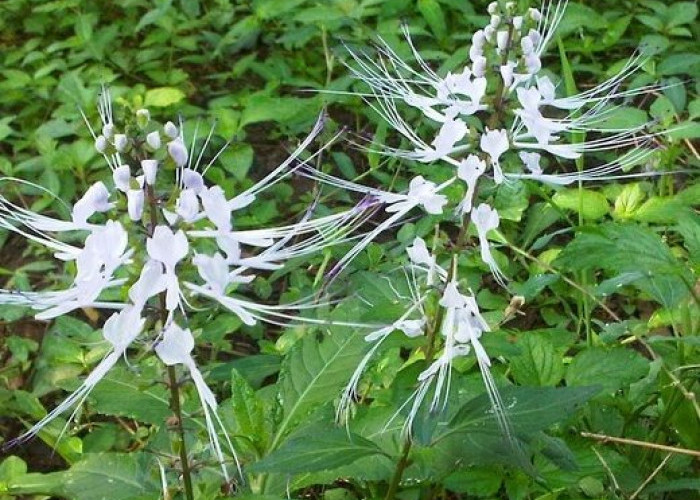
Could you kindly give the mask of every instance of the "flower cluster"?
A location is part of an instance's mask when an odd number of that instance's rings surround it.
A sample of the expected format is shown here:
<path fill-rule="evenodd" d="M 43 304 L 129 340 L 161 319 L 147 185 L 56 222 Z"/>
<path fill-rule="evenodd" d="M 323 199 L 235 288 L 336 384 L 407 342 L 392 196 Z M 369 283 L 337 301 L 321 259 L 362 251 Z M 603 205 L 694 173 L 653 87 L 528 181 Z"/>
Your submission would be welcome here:
<path fill-rule="evenodd" d="M 97 151 L 103 156 L 112 173 L 110 180 L 94 182 L 74 205 L 68 221 L 37 214 L 0 197 L 0 227 L 13 231 L 53 251 L 56 258 L 74 264 L 75 272 L 72 284 L 67 289 L 30 292 L 0 289 L 0 304 L 25 305 L 37 310 L 36 319 L 48 320 L 84 307 L 109 311 L 102 335 L 112 348 L 74 393 L 20 437 L 6 444 L 11 447 L 32 437 L 58 415 L 81 403 L 140 335 L 148 337 L 165 366 L 182 365 L 188 371 L 196 387 L 202 405 L 211 446 L 228 481 L 229 477 L 215 424 L 223 429 L 216 413 L 217 402 L 191 355 L 194 344 L 192 332 L 186 328 L 188 311 L 203 298 L 234 312 L 247 326 L 262 321 L 278 324 L 292 320 L 324 323 L 312 317 L 300 318 L 292 313 L 319 307 L 309 299 L 285 305 L 263 304 L 242 295 L 258 273 L 279 269 L 289 259 L 306 256 L 343 241 L 364 221 L 364 206 L 322 217 L 314 217 L 313 205 L 298 221 L 277 227 L 238 230 L 234 226 L 234 213 L 251 205 L 258 195 L 304 164 L 298 158 L 322 130 L 323 116 L 288 159 L 254 185 L 229 199 L 219 185 L 207 185 L 203 176 L 220 155 L 223 148 L 205 165 L 202 160 L 214 130 L 210 131 L 199 154 L 195 156 L 196 133 L 188 150 L 182 124 L 166 123 L 163 127 L 151 120 L 147 109 L 137 110 L 134 124 L 118 128 L 114 121 L 109 91 L 105 89 L 98 104 L 101 126 L 98 135 L 86 119 Z M 82 245 L 65 243 L 82 238 Z"/>
<path fill-rule="evenodd" d="M 498 211 L 486 200 L 479 200 L 479 183 L 490 183 L 496 191 L 501 185 L 525 179 L 555 185 L 637 175 L 626 171 L 652 154 L 653 148 L 645 148 L 655 136 L 649 130 L 652 122 L 627 129 L 612 129 L 605 123 L 618 109 L 617 103 L 652 91 L 653 86 L 621 91 L 622 82 L 642 66 L 643 58 L 637 54 L 614 77 L 582 93 L 566 97 L 550 77 L 542 72 L 542 56 L 565 12 L 566 1 L 549 1 L 539 9 L 517 10 L 516 2 L 493 2 L 488 6 L 489 23 L 472 36 L 468 62 L 461 70 L 441 76 L 423 59 L 404 26 L 404 34 L 415 63 L 403 59 L 388 44 L 381 40 L 373 54 L 346 47 L 353 61 L 347 67 L 370 90 L 357 94 L 401 135 L 408 148 L 384 147 L 379 153 L 420 164 L 444 164 L 452 168 L 452 177 L 438 184 L 421 169 L 422 174 L 412 179 L 406 194 L 392 194 L 353 184 L 307 168 L 303 173 L 325 183 L 360 193 L 368 193 L 385 204 L 387 217 L 338 263 L 344 265 L 378 234 L 396 224 L 414 208 L 421 208 L 425 213 L 452 218 L 465 232 L 470 225 L 477 235 L 481 258 L 501 286 L 508 289 L 508 278 L 501 272 L 491 252 L 489 237 L 501 225 Z M 474 296 L 461 294 L 457 277 L 439 267 L 420 238 L 408 250 L 413 269 L 423 269 L 427 274 L 426 283 L 431 286 L 437 277 L 443 291 L 440 301 L 442 352 L 420 376 L 407 421 L 408 428 L 433 382 L 436 386 L 430 409 L 436 409 L 443 397 L 452 359 L 474 352 L 494 409 L 506 437 L 510 435 L 507 418 L 489 370 L 490 361 L 478 338 L 490 328 L 480 315 Z M 345 392 L 339 414 L 344 416 L 354 397 L 360 376 L 381 342 L 393 331 L 401 331 L 409 337 L 423 334 L 428 329 L 422 306 L 429 292 L 421 293 L 417 284 L 402 319 L 365 337 L 374 346 L 355 372 Z M 548 171 L 550 167 L 582 158 L 583 154 L 612 152 L 617 157 L 592 168 L 561 172 Z M 464 196 L 452 207 L 443 190 L 453 184 L 462 184 Z M 406 106 L 420 111 L 418 122 L 408 122 L 401 110 Z"/>

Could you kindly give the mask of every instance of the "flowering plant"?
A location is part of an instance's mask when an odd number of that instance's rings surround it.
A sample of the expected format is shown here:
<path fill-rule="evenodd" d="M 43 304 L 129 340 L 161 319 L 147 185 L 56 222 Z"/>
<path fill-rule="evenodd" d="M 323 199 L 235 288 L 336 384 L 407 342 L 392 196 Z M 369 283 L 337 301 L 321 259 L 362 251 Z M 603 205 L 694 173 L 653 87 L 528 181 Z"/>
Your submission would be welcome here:
<path fill-rule="evenodd" d="M 403 26 L 404 46 L 380 40 L 374 51 L 347 46 L 348 68 L 358 82 L 352 91 L 397 133 L 388 139 L 381 132 L 359 148 L 398 167 L 393 179 L 381 168 L 368 171 L 380 184 L 353 178 L 346 162 L 338 176 L 325 156 L 342 132 L 307 154 L 328 119 L 323 114 L 285 161 L 235 192 L 212 171 L 229 144 L 210 154 L 215 128 L 199 137 L 199 125 L 156 121 L 140 103 L 122 120 L 105 88 L 98 104 L 99 128 L 84 114 L 96 151 L 103 156 L 110 172 L 88 188 L 64 218 L 42 215 L 9 198 L 0 197 L 0 227 L 45 248 L 64 264 L 71 283 L 65 288 L 29 292 L 24 285 L 0 291 L 0 304 L 30 307 L 41 322 L 91 312 L 100 344 L 81 364 L 88 377 L 62 387 L 76 390 L 44 415 L 34 411 L 25 431 L 9 435 L 3 450 L 21 450 L 37 435 L 72 460 L 59 441 L 65 432 L 85 438 L 89 450 L 60 477 L 61 487 L 8 482 L 0 464 L 0 494 L 43 493 L 84 499 L 85 491 L 123 498 L 169 498 L 179 489 L 187 500 L 228 495 L 237 489 L 257 495 L 317 494 L 316 485 L 335 484 L 337 493 L 392 499 L 420 487 L 422 497 L 472 491 L 481 473 L 495 475 L 511 497 L 525 484 L 583 483 L 589 471 L 573 472 L 573 463 L 600 460 L 607 472 L 616 455 L 591 453 L 565 430 L 579 426 L 595 431 L 606 416 L 596 395 L 613 399 L 624 387 L 637 394 L 638 412 L 646 411 L 649 382 L 663 372 L 685 396 L 681 379 L 663 365 L 636 325 L 603 297 L 631 285 L 663 305 L 678 338 L 691 329 L 674 318 L 694 304 L 692 274 L 654 233 L 609 223 L 587 234 L 584 224 L 591 192 L 582 186 L 593 181 L 661 176 L 658 161 L 669 132 L 655 120 L 621 120 L 631 105 L 678 86 L 654 85 L 650 76 L 626 90 L 626 79 L 647 70 L 645 54 L 636 53 L 604 82 L 578 93 L 561 44 L 562 79 L 542 65 L 567 9 L 566 1 L 547 1 L 538 8 L 523 8 L 524 2 L 497 1 L 488 6 L 485 25 L 472 36 L 467 50 L 450 58 L 450 67 L 436 69 L 435 54 L 418 48 L 414 27 Z M 126 452 L 94 453 L 93 429 L 109 422 L 90 418 L 90 410 L 112 417 L 132 435 Z M 300 190 L 313 183 L 312 193 L 300 214 L 264 220 L 255 217 L 274 190 L 287 203 L 289 184 Z M 589 399 L 585 421 L 545 433 Z M 528 311 L 526 334 L 519 334 L 521 309 L 541 294 L 541 311 Z M 218 329 L 219 343 L 229 344 L 237 359 L 230 363 L 213 345 L 211 331 Z M 694 222 L 689 214 L 673 233 L 692 242 Z M 419 7 L 437 35 L 434 12 L 437 2 L 420 0 Z M 633 183 L 614 193 L 627 218 Z M 567 331 L 574 317 L 587 343 L 583 349 Z M 610 338 L 639 347 L 653 362 L 621 346 L 607 345 Z M 560 245 L 574 229 L 578 235 L 562 250 L 555 246 L 536 257 L 532 254 L 551 244 Z M 591 268 L 616 274 L 596 288 Z M 621 365 L 637 375 L 617 376 L 606 371 Z M 119 491 L 95 479 L 105 476 L 120 483 Z M 566 218 L 571 224 L 533 240 Z M 329 81 L 335 57 L 325 50 Z M 105 399 L 104 387 L 116 380 L 118 387 Z M 62 341 L 60 320 L 49 337 Z M 268 280 L 283 284 L 265 295 Z M 567 209 L 580 213 L 578 224 L 568 217 Z"/>

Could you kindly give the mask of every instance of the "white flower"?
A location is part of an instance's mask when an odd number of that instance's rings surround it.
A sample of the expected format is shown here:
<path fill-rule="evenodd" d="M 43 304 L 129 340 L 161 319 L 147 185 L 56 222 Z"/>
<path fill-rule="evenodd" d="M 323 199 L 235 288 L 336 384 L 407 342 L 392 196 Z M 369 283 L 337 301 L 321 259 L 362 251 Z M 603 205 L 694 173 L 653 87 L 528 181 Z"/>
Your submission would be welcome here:
<path fill-rule="evenodd" d="M 200 212 L 199 211 L 199 201 L 195 192 L 193 189 L 186 188 L 181 191 L 176 203 L 176 212 L 184 221 L 189 223 L 195 221 Z"/>
<path fill-rule="evenodd" d="M 542 174 L 542 169 L 540 165 L 541 156 L 539 153 L 523 151 L 519 153 L 519 156 L 528 171 L 534 174 L 538 175 Z"/>
<path fill-rule="evenodd" d="M 481 203 L 476 209 L 472 210 L 471 217 L 477 231 L 480 244 L 481 257 L 482 261 L 488 265 L 494 277 L 501 285 L 505 287 L 505 278 L 500 270 L 491 253 L 490 246 L 487 237 L 488 232 L 498 228 L 500 221 L 497 211 L 485 203 Z"/>
<path fill-rule="evenodd" d="M 458 208 L 461 213 L 467 213 L 471 211 L 474 194 L 479 177 L 486 171 L 486 163 L 477 156 L 472 154 L 460 162 L 458 169 L 458 177 L 467 184 L 467 191 L 464 198 Z"/>
<path fill-rule="evenodd" d="M 104 184 L 100 180 L 89 187 L 83 196 L 74 206 L 72 212 L 72 221 L 77 225 L 82 227 L 86 225 L 87 221 L 94 213 L 101 212 L 105 212 L 111 210 L 115 205 L 109 202 L 109 192 Z"/>
<path fill-rule="evenodd" d="M 180 304 L 180 289 L 175 268 L 179 262 L 187 256 L 189 249 L 189 243 L 184 233 L 181 229 L 177 233 L 173 233 L 169 227 L 162 225 L 157 225 L 153 233 L 153 236 L 147 239 L 146 244 L 147 254 L 153 259 L 160 262 L 164 265 L 164 274 L 167 280 L 166 299 L 166 307 L 168 311 L 172 311 Z"/>
<path fill-rule="evenodd" d="M 480 146 L 481 150 L 489 155 L 494 171 L 494 179 L 497 184 L 500 184 L 503 180 L 503 174 L 499 162 L 501 155 L 509 150 L 509 140 L 507 130 L 490 130 L 487 128 L 485 133 L 481 135 Z"/>
<path fill-rule="evenodd" d="M 234 458 L 240 472 L 240 467 L 236 453 L 228 437 L 226 429 L 218 416 L 216 397 L 206 383 L 191 354 L 194 346 L 194 339 L 189 329 L 183 329 L 174 323 L 170 323 L 165 329 L 159 343 L 154 347 L 158 356 L 165 365 L 170 366 L 181 364 L 187 368 L 198 393 L 204 414 L 210 444 L 220 465 L 226 481 L 230 480 L 224 457 L 219 440 L 215 422 L 223 433 L 230 451 Z"/>

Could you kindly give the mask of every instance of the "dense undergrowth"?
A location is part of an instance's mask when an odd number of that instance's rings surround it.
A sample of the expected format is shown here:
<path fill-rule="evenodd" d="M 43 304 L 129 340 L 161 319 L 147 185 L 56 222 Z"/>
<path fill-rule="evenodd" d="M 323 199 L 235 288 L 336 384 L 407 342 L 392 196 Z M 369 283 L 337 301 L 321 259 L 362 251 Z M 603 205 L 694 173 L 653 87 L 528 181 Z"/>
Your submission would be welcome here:
<path fill-rule="evenodd" d="M 390 335 L 367 368 L 346 425 L 336 424 L 336 409 L 343 389 L 370 347 L 362 333 L 347 326 L 247 326 L 231 311 L 206 308 L 190 313 L 187 327 L 196 335 L 196 361 L 219 400 L 219 413 L 238 453 L 245 479 L 224 483 L 210 448 L 195 388 L 181 372 L 183 419 L 197 499 L 238 495 L 250 498 L 487 498 L 538 499 L 617 498 L 696 499 L 700 454 L 699 355 L 700 186 L 697 181 L 700 104 L 697 4 L 644 0 L 572 2 L 543 61 L 547 74 L 562 76 L 559 91 L 571 95 L 616 74 L 638 48 L 648 59 L 624 85 L 628 89 L 658 83 L 660 89 L 626 101 L 607 125 L 622 128 L 654 120 L 653 154 L 632 169 L 654 175 L 559 187 L 523 180 L 487 186 L 481 195 L 496 207 L 502 220 L 494 254 L 510 283 L 507 291 L 494 280 L 472 244 L 442 264 L 472 290 L 491 331 L 482 338 L 516 437 L 527 447 L 528 464 L 505 446 L 474 358 L 455 360 L 448 403 L 439 411 L 418 413 L 407 449 L 401 408 L 433 354 L 422 338 Z M 148 108 L 153 122 L 164 123 L 180 113 L 190 134 L 198 121 L 216 122 L 212 151 L 233 139 L 205 177 L 231 197 L 254 185 L 293 151 L 325 107 L 328 117 L 319 144 L 346 130 L 313 164 L 320 171 L 387 191 L 437 167 L 381 155 L 381 145 L 407 146 L 362 98 L 344 93 L 367 91 L 350 75 L 348 51 L 381 40 L 410 56 L 400 26 L 407 25 L 424 58 L 442 75 L 466 65 L 472 33 L 488 22 L 486 3 L 457 0 L 208 1 L 190 0 L 104 2 L 7 0 L 0 5 L 0 74 L 0 195 L 23 207 L 67 219 L 72 205 L 95 181 L 112 179 L 81 117 L 81 108 L 96 123 L 95 100 L 102 84 L 110 88 L 117 120 L 129 120 L 139 108 Z M 178 443 L 163 368 L 144 342 L 98 384 L 59 440 L 66 420 L 56 419 L 32 441 L 4 451 L 0 469 L 0 498 L 134 499 L 184 498 Z M 86 307 L 49 322 L 36 320 L 28 307 L 1 305 L 0 310 L 0 427 L 5 442 L 17 437 L 59 403 L 107 352 L 100 331 L 108 314 Z M 434 251 L 454 252 L 463 242 L 459 224 L 439 216 L 421 214 L 382 234 L 329 286 L 332 299 L 349 296 L 323 312 L 336 322 L 382 323 L 400 316 L 399 298 L 410 293 L 398 268 L 417 236 Z M 350 201 L 347 195 L 323 190 L 309 177 L 291 176 L 273 186 L 235 220 L 243 230 L 300 220 L 313 202 L 319 214 L 331 214 Z M 7 231 L 0 232 L 2 288 L 21 291 L 66 286 L 74 269 L 58 264 L 48 250 Z M 269 304 L 323 294 L 328 271 L 351 247 L 347 244 L 327 248 L 256 279 L 250 290 L 256 300 Z M 585 157 L 568 167 L 574 171 L 593 161 Z M 45 187 L 46 191 L 6 178 L 20 178 Z"/>

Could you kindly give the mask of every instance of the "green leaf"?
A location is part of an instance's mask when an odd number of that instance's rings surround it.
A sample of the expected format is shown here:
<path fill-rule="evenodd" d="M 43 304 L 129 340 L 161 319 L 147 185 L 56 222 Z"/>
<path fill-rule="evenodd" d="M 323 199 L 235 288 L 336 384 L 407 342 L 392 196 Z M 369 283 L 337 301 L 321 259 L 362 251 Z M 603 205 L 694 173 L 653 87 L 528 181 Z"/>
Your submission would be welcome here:
<path fill-rule="evenodd" d="M 235 434 L 240 434 L 252 442 L 257 450 L 261 453 L 265 448 L 269 435 L 268 425 L 266 427 L 266 417 L 262 403 L 258 398 L 255 392 L 243 377 L 234 370 L 231 370 L 231 397 L 230 402 L 237 429 Z"/>
<path fill-rule="evenodd" d="M 283 419 L 278 427 L 270 449 L 274 450 L 288 433 L 307 415 L 321 405 L 327 403 L 337 396 L 342 387 L 348 382 L 349 378 L 362 357 L 367 347 L 362 333 L 357 333 L 347 328 L 335 328 L 320 338 L 309 332 L 300 340 L 296 342 L 283 362 L 278 385 L 283 406 Z M 337 319 L 357 319 L 357 313 L 353 318 L 352 308 L 339 306 L 332 315 Z"/>
<path fill-rule="evenodd" d="M 546 429 L 553 424 L 566 418 L 581 405 L 600 391 L 600 386 L 588 387 L 534 387 L 513 386 L 500 389 L 502 399 L 507 410 L 508 417 L 517 434 L 530 435 Z M 483 434 L 500 435 L 500 429 L 493 414 L 492 407 L 488 396 L 484 394 L 464 404 L 450 422 L 445 432 L 437 437 L 438 442 L 456 434 Z"/>
<path fill-rule="evenodd" d="M 147 107 L 166 107 L 179 102 L 186 96 L 180 89 L 172 87 L 161 87 L 157 88 L 151 89 L 146 92 L 144 105 Z"/>
<path fill-rule="evenodd" d="M 249 468 L 250 472 L 282 472 L 288 474 L 294 474 L 332 469 L 350 464 L 361 458 L 376 455 L 383 454 L 382 450 L 371 441 L 351 433 L 344 429 L 325 430 L 321 432 L 315 432 L 310 435 L 296 437 L 285 442 L 283 446 Z"/>
<path fill-rule="evenodd" d="M 510 366 L 514 378 L 519 384 L 541 386 L 554 386 L 560 381 L 564 374 L 564 367 L 561 355 L 555 351 L 553 343 L 540 335 L 526 334 L 519 338 L 517 344 L 523 351 L 521 355 L 512 359 Z"/>
<path fill-rule="evenodd" d="M 66 497 L 72 500 L 121 500 L 158 492 L 159 488 L 150 475 L 152 457 L 144 453 L 132 453 L 126 454 L 107 453 L 103 454 L 89 454 L 85 460 L 77 463 L 68 470 L 46 474 L 27 474 L 11 481 L 8 485 L 8 491 L 13 495 L 52 495 Z"/>
<path fill-rule="evenodd" d="M 564 248 L 555 261 L 555 265 L 574 271 L 590 269 L 604 269 L 619 275 L 627 273 L 636 273 L 639 278 L 633 284 L 665 306 L 669 307 L 686 297 L 688 292 L 683 276 L 689 276 L 690 272 L 683 263 L 677 260 L 669 248 L 661 241 L 660 237 L 648 229 L 632 224 L 617 224 L 609 223 L 593 228 L 581 229 L 572 242 Z"/>
<path fill-rule="evenodd" d="M 115 367 L 93 390 L 90 395 L 90 399 L 93 403 L 93 408 L 100 413 L 108 415 L 114 415 L 131 418 L 143 422 L 158 425 L 162 425 L 166 418 L 172 414 L 164 387 L 152 385 L 150 380 L 140 380 L 138 376 L 121 367 Z M 148 387 L 143 387 L 143 383 Z"/>
<path fill-rule="evenodd" d="M 445 38 L 447 34 L 447 28 L 444 14 L 437 0 L 418 0 L 418 10 L 426 21 L 431 30 L 436 37 L 441 40 Z"/>
<path fill-rule="evenodd" d="M 580 212 L 583 218 L 589 220 L 599 219 L 609 213 L 609 208 L 608 201 L 602 193 L 595 191 L 584 189 L 566 189 L 558 192 L 553 196 L 553 202 L 558 206 L 573 211 Z"/>
<path fill-rule="evenodd" d="M 248 98 L 239 123 L 239 127 L 242 128 L 250 124 L 267 121 L 272 121 L 280 123 L 288 123 L 293 120 L 297 121 L 312 118 L 317 110 L 317 99 L 303 99 L 292 97 L 278 97 L 263 95 L 255 95 Z"/>
<path fill-rule="evenodd" d="M 611 349 L 599 348 L 590 348 L 580 352 L 573 359 L 567 370 L 566 377 L 567 386 L 589 386 L 593 384 L 600 384 L 606 392 L 613 392 L 644 377 L 649 371 L 648 361 L 635 351 L 621 347 Z"/>
<path fill-rule="evenodd" d="M 633 183 L 625 186 L 620 194 L 616 197 L 613 213 L 614 217 L 622 219 L 633 217 L 634 214 L 641 204 L 646 196 L 639 183 Z"/>

